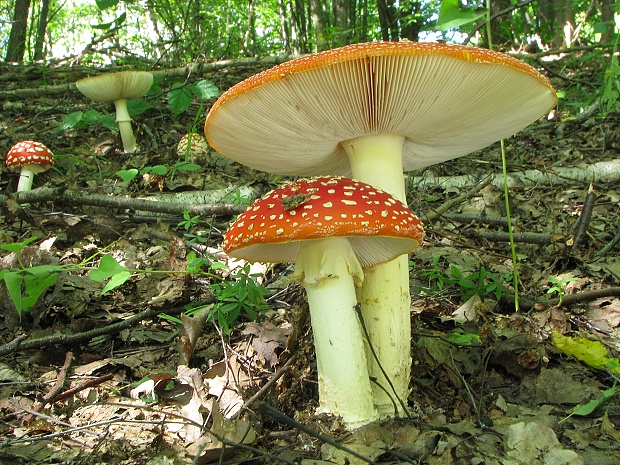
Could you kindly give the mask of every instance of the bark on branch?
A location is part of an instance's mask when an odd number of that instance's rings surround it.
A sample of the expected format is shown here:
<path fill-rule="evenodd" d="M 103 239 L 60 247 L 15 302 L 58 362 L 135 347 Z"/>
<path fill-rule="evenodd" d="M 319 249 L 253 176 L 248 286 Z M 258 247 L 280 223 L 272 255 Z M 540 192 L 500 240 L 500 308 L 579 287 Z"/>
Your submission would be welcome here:
<path fill-rule="evenodd" d="M 113 208 L 135 212 L 152 212 L 176 215 L 181 215 L 187 210 L 193 215 L 209 216 L 214 215 L 224 216 L 237 214 L 245 210 L 245 206 L 229 204 L 195 204 L 181 203 L 170 201 L 152 200 L 104 195 L 59 188 L 42 187 L 25 192 L 14 193 L 11 198 L 18 203 L 27 203 L 49 201 L 60 204 L 73 205 L 83 205 Z M 0 195 L 0 202 L 6 202 L 8 196 Z"/>

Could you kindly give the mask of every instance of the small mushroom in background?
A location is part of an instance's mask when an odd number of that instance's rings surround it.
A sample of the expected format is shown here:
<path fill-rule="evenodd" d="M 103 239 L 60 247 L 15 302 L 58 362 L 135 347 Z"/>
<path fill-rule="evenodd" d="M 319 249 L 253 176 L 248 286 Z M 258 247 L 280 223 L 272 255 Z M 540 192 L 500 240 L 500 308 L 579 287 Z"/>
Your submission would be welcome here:
<path fill-rule="evenodd" d="M 514 134 L 550 111 L 556 105 L 557 97 L 548 79 L 531 66 L 508 55 L 479 48 L 439 43 L 405 42 L 375 42 L 355 44 L 295 59 L 250 77 L 227 90 L 212 107 L 205 123 L 205 132 L 210 145 L 223 155 L 252 168 L 280 175 L 302 176 L 346 175 L 380 188 L 406 203 L 404 173 L 468 154 Z M 407 256 L 366 269 L 364 284 L 358 292 L 358 300 L 380 363 L 369 360 L 371 376 L 379 380 L 373 390 L 381 418 L 394 413 L 392 396 L 378 386 L 387 386 L 384 371 L 394 386 L 398 398 L 407 398 L 410 378 L 411 358 L 397 358 L 397 354 L 409 354 L 411 341 L 409 274 Z"/>
<path fill-rule="evenodd" d="M 54 166 L 54 155 L 44 144 L 34 141 L 22 141 L 15 144 L 9 151 L 6 157 L 6 164 L 9 169 L 15 170 L 20 172 L 20 176 L 17 189 L 17 192 L 31 191 L 34 175 L 47 170 Z"/>
<path fill-rule="evenodd" d="M 118 124 L 125 153 L 132 153 L 136 151 L 137 147 L 131 124 L 131 119 L 127 107 L 127 99 L 138 99 L 147 93 L 153 83 L 153 76 L 150 72 L 142 71 L 124 71 L 85 78 L 77 81 L 76 85 L 79 91 L 92 100 L 99 102 L 114 102 L 116 111 L 116 120 Z"/>
<path fill-rule="evenodd" d="M 202 135 L 195 133 L 191 133 L 189 134 L 185 134 L 180 140 L 177 146 L 177 155 L 180 160 L 191 162 L 202 161 L 209 155 L 209 146 L 206 140 Z"/>
<path fill-rule="evenodd" d="M 239 216 L 226 233 L 223 243 L 223 250 L 233 257 L 262 262 L 295 262 L 295 269 L 292 278 L 304 286 L 307 294 L 314 337 L 318 372 L 319 410 L 341 416 L 349 429 L 356 428 L 379 418 L 374 404 L 361 326 L 356 311 L 357 302 L 355 289 L 364 279 L 363 267 L 367 267 L 413 251 L 423 240 L 423 229 L 417 217 L 401 202 L 390 195 L 367 184 L 343 177 L 319 177 L 308 180 L 300 180 L 268 193 Z M 401 358 L 408 359 L 408 353 L 399 354 Z"/>

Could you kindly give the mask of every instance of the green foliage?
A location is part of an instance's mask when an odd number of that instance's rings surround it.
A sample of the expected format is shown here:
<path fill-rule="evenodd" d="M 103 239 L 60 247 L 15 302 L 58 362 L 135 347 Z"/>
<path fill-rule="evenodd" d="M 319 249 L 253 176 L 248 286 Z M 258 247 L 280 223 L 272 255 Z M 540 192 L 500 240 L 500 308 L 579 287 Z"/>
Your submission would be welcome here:
<path fill-rule="evenodd" d="M 606 390 L 601 390 L 601 396 L 588 402 L 586 404 L 575 407 L 571 413 L 566 417 L 560 420 L 558 423 L 562 423 L 569 418 L 574 415 L 581 416 L 586 416 L 594 412 L 594 411 L 607 404 L 614 395 L 616 390 L 616 383 L 612 387 Z"/>
<path fill-rule="evenodd" d="M 252 202 L 251 201 L 248 197 L 242 194 L 240 189 L 235 189 L 237 190 L 233 193 L 229 194 L 224 197 L 224 200 L 232 201 L 233 205 L 239 206 L 248 205 Z"/>
<path fill-rule="evenodd" d="M 238 269 L 226 280 L 215 274 L 216 270 L 227 269 L 226 265 L 213 256 L 199 257 L 193 252 L 188 253 L 186 267 L 184 271 L 130 269 L 122 265 L 110 254 L 103 255 L 96 267 L 84 266 L 95 258 L 91 256 L 82 263 L 63 265 L 42 265 L 27 267 L 21 262 L 20 251 L 38 238 L 32 237 L 22 242 L 7 244 L 0 244 L 0 249 L 15 253 L 19 264 L 18 268 L 4 269 L 0 271 L 0 280 L 4 281 L 6 288 L 19 316 L 31 309 L 48 289 L 56 284 L 59 275 L 63 273 L 81 271 L 89 272 L 89 277 L 92 281 L 101 282 L 107 281 L 99 295 L 103 295 L 114 289 L 119 287 L 138 274 L 202 274 L 212 279 L 211 289 L 216 298 L 211 318 L 220 325 L 225 332 L 229 332 L 232 326 L 242 313 L 254 320 L 258 318 L 258 313 L 266 308 L 265 296 L 269 294 L 269 290 L 257 284 L 255 275 L 250 275 L 250 267 L 248 263 Z M 198 218 L 188 215 L 183 220 L 188 229 L 196 225 Z"/>
<path fill-rule="evenodd" d="M 483 301 L 487 296 L 492 295 L 497 300 L 510 291 L 507 285 L 512 279 L 512 274 L 508 271 L 498 274 L 488 273 L 486 267 L 482 266 L 476 272 L 465 274 L 455 265 L 449 266 L 449 271 L 445 271 L 440 265 L 441 256 L 437 255 L 433 259 L 432 267 L 418 272 L 418 276 L 427 280 L 427 292 L 439 294 L 456 290 L 460 295 L 462 300 L 466 301 L 473 296 L 478 295 Z"/>
<path fill-rule="evenodd" d="M 195 164 L 184 161 L 179 161 L 170 167 L 163 165 L 148 166 L 139 170 L 134 168 L 130 169 L 119 170 L 115 174 L 121 178 L 125 182 L 130 182 L 139 175 L 147 174 L 152 174 L 172 179 L 176 173 L 180 171 L 191 172 L 201 169 L 200 165 Z"/>
<path fill-rule="evenodd" d="M 210 316 L 222 329 L 225 333 L 229 333 L 231 326 L 239 317 L 243 313 L 253 320 L 258 320 L 258 313 L 267 307 L 265 296 L 269 294 L 269 291 L 256 283 L 256 279 L 257 275 L 250 275 L 250 263 L 245 263 L 243 267 L 236 270 L 232 276 L 232 281 L 224 281 L 212 285 L 211 288 L 215 296 L 217 301 Z"/>
<path fill-rule="evenodd" d="M 173 114 L 176 116 L 187 110 L 194 99 L 209 100 L 218 97 L 220 93 L 216 86 L 212 82 L 205 80 L 200 80 L 190 85 L 179 83 L 173 84 L 171 90 L 167 93 L 170 108 Z"/>
<path fill-rule="evenodd" d="M 29 244 L 38 238 L 32 237 L 22 242 L 9 244 L 0 245 L 0 249 L 9 251 L 15 253 L 19 264 L 19 269 L 4 269 L 0 271 L 0 277 L 4 282 L 8 292 L 9 296 L 13 302 L 20 319 L 23 313 L 29 310 L 35 305 L 39 298 L 45 291 L 56 283 L 58 273 L 65 268 L 62 266 L 44 265 L 33 267 L 25 267 L 20 257 L 21 250 Z"/>
<path fill-rule="evenodd" d="M 457 28 L 464 25 L 471 23 L 486 15 L 488 9 L 482 8 L 464 8 L 461 4 L 459 0 L 442 0 L 439 12 L 439 17 L 436 26 L 439 30 L 444 31 Z"/>
<path fill-rule="evenodd" d="M 609 113 L 617 108 L 620 97 L 620 66 L 618 60 L 618 56 L 612 52 L 609 64 L 605 71 L 604 78 L 604 83 L 601 92 L 601 108 L 605 114 Z"/>
<path fill-rule="evenodd" d="M 553 294 L 557 293 L 559 295 L 559 299 L 558 306 L 562 305 L 563 298 L 565 294 L 564 289 L 565 285 L 569 283 L 577 280 L 579 278 L 571 277 L 562 278 L 562 279 L 551 276 L 547 280 L 553 285 L 547 290 L 547 294 Z"/>
<path fill-rule="evenodd" d="M 102 113 L 94 109 L 90 109 L 85 112 L 77 111 L 64 116 L 61 122 L 55 127 L 54 131 L 59 132 L 76 129 L 78 130 L 93 126 L 101 125 L 110 130 L 115 132 L 119 131 L 118 126 L 115 120 L 115 114 L 106 113 Z M 127 103 L 128 111 L 132 117 L 138 116 L 153 107 L 149 103 L 143 100 L 129 100 Z"/>
<path fill-rule="evenodd" d="M 573 357 L 593 368 L 599 370 L 605 370 L 616 376 L 620 376 L 620 361 L 616 358 L 609 358 L 606 347 L 600 341 L 592 341 L 588 339 L 580 337 L 567 337 L 556 331 L 553 331 L 551 337 L 552 342 L 554 346 L 566 354 Z"/>
<path fill-rule="evenodd" d="M 208 236 L 211 231 L 210 229 L 198 232 L 191 231 L 197 227 L 199 223 L 200 215 L 192 216 L 189 211 L 185 210 L 183 213 L 183 220 L 179 222 L 177 226 L 185 230 L 184 236 L 189 244 L 197 243 L 207 243 L 208 239 Z"/>

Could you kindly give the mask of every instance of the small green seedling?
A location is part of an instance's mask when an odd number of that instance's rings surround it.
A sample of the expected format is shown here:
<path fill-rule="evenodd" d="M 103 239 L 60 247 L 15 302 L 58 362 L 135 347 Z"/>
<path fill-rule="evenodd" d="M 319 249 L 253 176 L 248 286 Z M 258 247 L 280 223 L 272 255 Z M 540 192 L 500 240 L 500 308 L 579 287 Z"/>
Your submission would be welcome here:
<path fill-rule="evenodd" d="M 555 277 L 549 277 L 548 280 L 553 285 L 547 290 L 547 294 L 553 294 L 557 293 L 559 297 L 558 307 L 562 305 L 563 298 L 565 294 L 565 286 L 569 283 L 577 280 L 579 278 L 573 277 L 569 277 L 560 279 Z"/>
<path fill-rule="evenodd" d="M 240 189 L 236 189 L 234 193 L 229 194 L 224 197 L 224 200 L 232 201 L 233 205 L 239 206 L 248 205 L 252 202 L 251 201 L 248 197 L 242 194 Z"/>

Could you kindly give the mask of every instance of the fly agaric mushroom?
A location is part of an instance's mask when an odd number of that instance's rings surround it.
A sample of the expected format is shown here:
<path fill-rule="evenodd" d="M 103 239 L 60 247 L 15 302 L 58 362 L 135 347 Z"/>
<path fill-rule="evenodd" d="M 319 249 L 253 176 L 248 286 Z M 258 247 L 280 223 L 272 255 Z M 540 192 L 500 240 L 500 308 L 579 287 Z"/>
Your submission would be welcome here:
<path fill-rule="evenodd" d="M 127 99 L 140 99 L 150 88 L 153 81 L 153 76 L 150 72 L 142 71 L 124 71 L 85 78 L 77 81 L 76 85 L 79 91 L 92 100 L 100 102 L 114 102 L 116 111 L 116 120 L 118 124 L 125 153 L 132 153 L 136 151 L 137 147 L 131 124 L 131 119 L 127 107 Z"/>
<path fill-rule="evenodd" d="M 17 192 L 31 191 L 34 175 L 45 171 L 54 166 L 54 155 L 44 144 L 34 141 L 22 141 L 15 144 L 9 151 L 6 157 L 6 164 L 8 168 L 20 171 L 20 178 L 18 183 Z"/>
<path fill-rule="evenodd" d="M 177 146 L 177 154 L 180 159 L 190 162 L 199 161 L 207 157 L 209 150 L 209 146 L 205 138 L 199 134 L 195 133 L 185 134 L 180 140 Z"/>
<path fill-rule="evenodd" d="M 205 125 L 206 138 L 219 153 L 252 168 L 283 175 L 348 175 L 382 189 L 405 202 L 403 171 L 409 171 L 468 154 L 515 133 L 536 120 L 554 107 L 557 99 L 550 82 L 532 67 L 507 55 L 483 49 L 440 43 L 378 42 L 356 44 L 295 59 L 248 78 L 222 94 L 209 113 Z M 366 270 L 364 284 L 358 296 L 370 335 L 370 342 L 377 352 L 380 363 L 390 378 L 399 397 L 406 399 L 410 373 L 410 362 L 399 355 L 410 351 L 410 297 L 407 256 Z M 392 401 L 382 388 L 373 387 L 380 414 L 386 416 L 393 411 Z M 369 359 L 371 376 L 377 377 L 377 385 L 386 386 L 385 379 L 378 365 Z"/>
<path fill-rule="evenodd" d="M 301 180 L 273 191 L 257 201 L 237 218 L 225 235 L 223 248 L 229 255 L 251 261 L 270 262 L 295 262 L 295 271 L 291 277 L 305 287 L 309 304 L 316 352 L 319 388 L 319 410 L 341 416 L 349 428 L 355 428 L 378 418 L 374 404 L 360 324 L 355 310 L 356 304 L 355 285 L 360 285 L 363 279 L 362 269 L 412 251 L 423 241 L 423 229 L 417 217 L 404 205 L 392 196 L 367 184 L 343 177 L 321 177 L 308 180 Z"/>

